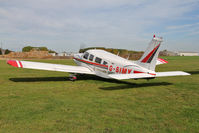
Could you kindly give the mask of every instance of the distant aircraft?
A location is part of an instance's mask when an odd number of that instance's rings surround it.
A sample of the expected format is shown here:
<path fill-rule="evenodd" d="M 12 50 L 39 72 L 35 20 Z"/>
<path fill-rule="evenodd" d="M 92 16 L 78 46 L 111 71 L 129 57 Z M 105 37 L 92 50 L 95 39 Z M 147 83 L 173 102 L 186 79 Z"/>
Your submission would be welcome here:
<path fill-rule="evenodd" d="M 135 61 L 128 60 L 119 56 L 113 54 L 103 50 L 99 50 L 95 49 L 89 50 L 83 53 L 79 53 L 74 55 L 73 59 L 78 66 L 64 65 L 46 63 L 32 62 L 28 61 L 8 60 L 6 63 L 15 67 L 22 68 L 37 69 L 42 70 L 57 71 L 73 73 L 70 77 L 71 80 L 75 80 L 77 79 L 76 74 L 89 74 L 94 75 L 105 78 L 118 79 L 116 80 L 129 79 L 152 79 L 157 77 L 172 76 L 187 75 L 191 75 L 188 73 L 180 71 L 160 72 L 155 72 L 155 69 L 156 65 L 168 63 L 168 62 L 162 59 L 158 58 L 159 52 L 159 48 L 163 40 L 162 37 L 155 37 L 155 34 L 151 42 L 150 42 L 148 47 L 141 58 L 139 60 Z"/>

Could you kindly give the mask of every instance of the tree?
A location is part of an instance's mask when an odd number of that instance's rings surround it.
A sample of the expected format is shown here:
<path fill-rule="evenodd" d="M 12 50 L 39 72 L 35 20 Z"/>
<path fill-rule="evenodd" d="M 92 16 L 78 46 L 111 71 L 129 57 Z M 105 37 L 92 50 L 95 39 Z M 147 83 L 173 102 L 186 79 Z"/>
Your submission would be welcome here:
<path fill-rule="evenodd" d="M 88 50 L 91 49 L 97 49 L 106 50 L 106 48 L 102 47 L 89 47 L 87 48 L 81 48 L 79 51 L 79 53 L 83 53 Z"/>
<path fill-rule="evenodd" d="M 51 50 L 47 51 L 50 53 L 57 53 L 55 51 Z"/>
<path fill-rule="evenodd" d="M 22 51 L 23 52 L 29 52 L 34 49 L 34 50 L 43 51 L 49 51 L 47 47 L 37 47 L 27 46 L 23 48 Z"/>
<path fill-rule="evenodd" d="M 108 52 L 112 52 L 112 48 L 109 48 L 105 50 Z"/>
<path fill-rule="evenodd" d="M 7 49 L 5 50 L 5 54 L 10 54 L 8 53 L 13 52 Z"/>
<path fill-rule="evenodd" d="M 29 52 L 35 47 L 29 46 L 27 46 L 23 48 L 22 51 L 23 52 Z"/>
<path fill-rule="evenodd" d="M 120 51 L 120 55 L 123 56 L 124 56 L 128 55 L 128 50 L 122 49 Z"/>
<path fill-rule="evenodd" d="M 38 50 L 43 51 L 48 51 L 48 48 L 46 47 L 38 47 Z"/>
<path fill-rule="evenodd" d="M 117 50 L 119 49 L 112 49 L 112 53 L 117 55 L 119 51 Z"/>

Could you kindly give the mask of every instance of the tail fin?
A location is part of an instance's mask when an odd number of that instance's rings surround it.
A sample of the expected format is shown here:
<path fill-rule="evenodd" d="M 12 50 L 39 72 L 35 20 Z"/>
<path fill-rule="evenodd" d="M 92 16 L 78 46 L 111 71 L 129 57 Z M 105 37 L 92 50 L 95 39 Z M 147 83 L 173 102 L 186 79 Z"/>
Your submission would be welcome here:
<path fill-rule="evenodd" d="M 151 42 L 150 42 L 148 47 L 141 58 L 139 58 L 141 59 L 137 61 L 137 65 L 138 64 L 143 67 L 150 70 L 155 71 L 156 63 L 159 53 L 159 48 L 161 44 L 162 40 L 163 41 L 162 37 L 155 37 L 155 34 L 154 36 Z"/>

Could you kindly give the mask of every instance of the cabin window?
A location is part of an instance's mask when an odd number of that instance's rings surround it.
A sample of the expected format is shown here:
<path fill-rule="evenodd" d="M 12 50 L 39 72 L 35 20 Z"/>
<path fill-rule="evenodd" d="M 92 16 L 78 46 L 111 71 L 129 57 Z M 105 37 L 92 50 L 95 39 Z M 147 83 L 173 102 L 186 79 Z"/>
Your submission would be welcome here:
<path fill-rule="evenodd" d="M 90 54 L 89 59 L 91 61 L 93 61 L 94 55 Z"/>
<path fill-rule="evenodd" d="M 97 57 L 95 58 L 95 62 L 101 64 L 102 59 Z"/>
<path fill-rule="evenodd" d="M 88 59 L 89 53 L 86 52 L 83 57 L 83 58 Z"/>
<path fill-rule="evenodd" d="M 108 64 L 105 60 L 103 63 L 103 65 L 107 65 Z"/>

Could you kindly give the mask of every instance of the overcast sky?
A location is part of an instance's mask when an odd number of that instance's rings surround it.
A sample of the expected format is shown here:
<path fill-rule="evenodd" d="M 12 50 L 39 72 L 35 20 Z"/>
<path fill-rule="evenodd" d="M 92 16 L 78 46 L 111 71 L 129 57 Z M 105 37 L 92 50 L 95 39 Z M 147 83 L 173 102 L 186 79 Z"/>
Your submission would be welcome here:
<path fill-rule="evenodd" d="M 145 50 L 149 42 L 152 38 L 153 34 L 164 37 L 164 42 L 161 49 L 166 49 L 176 51 L 194 51 L 199 52 L 199 0 L 0 0 L 0 40 L 3 44 L 3 47 L 18 51 L 22 49 L 22 47 L 29 45 L 34 46 L 45 46 L 58 52 L 65 51 L 78 51 L 81 46 L 87 47 L 96 46 L 114 48 L 122 48 L 132 50 Z"/>

